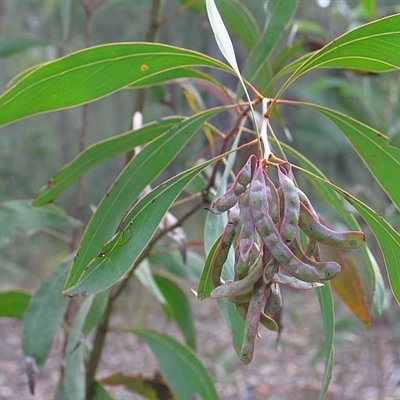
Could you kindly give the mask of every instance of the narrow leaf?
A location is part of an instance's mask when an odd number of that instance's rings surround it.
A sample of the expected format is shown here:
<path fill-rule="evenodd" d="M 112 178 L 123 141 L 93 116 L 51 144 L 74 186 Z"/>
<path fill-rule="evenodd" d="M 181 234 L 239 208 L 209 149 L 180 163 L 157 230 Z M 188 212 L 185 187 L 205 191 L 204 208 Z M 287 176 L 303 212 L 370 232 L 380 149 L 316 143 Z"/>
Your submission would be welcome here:
<path fill-rule="evenodd" d="M 92 386 L 90 394 L 88 400 L 115 400 L 105 389 L 99 382 L 95 381 Z"/>
<path fill-rule="evenodd" d="M 322 381 L 322 385 L 319 396 L 319 400 L 324 400 L 332 378 L 332 376 L 334 361 L 334 332 L 335 328 L 334 307 L 331 290 L 329 284 L 326 284 L 322 287 L 315 289 L 323 317 L 324 329 L 325 357 L 325 367 L 324 376 Z"/>
<path fill-rule="evenodd" d="M 241 42 L 247 51 L 250 51 L 255 45 L 261 34 L 258 24 L 254 17 L 243 2 L 237 0 L 225 1 L 217 0 L 217 4 L 221 14 L 225 21 L 228 28 Z"/>
<path fill-rule="evenodd" d="M 131 332 L 146 342 L 150 347 L 156 358 L 162 374 L 165 378 L 171 390 L 179 399 L 183 400 L 195 398 L 200 398 L 210 400 L 218 400 L 218 396 L 213 384 L 204 367 L 198 359 L 193 351 L 190 347 L 181 344 L 166 335 L 147 330 L 132 329 Z"/>
<path fill-rule="evenodd" d="M 147 290 L 153 296 L 164 306 L 167 302 L 162 292 L 156 282 L 151 270 L 149 262 L 145 259 L 135 270 L 135 274 L 141 283 Z"/>
<path fill-rule="evenodd" d="M 71 255 L 59 265 L 53 273 L 46 279 L 43 282 L 37 291 L 32 297 L 25 315 L 23 337 L 23 345 L 24 357 L 33 357 L 39 367 L 43 366 L 50 352 L 51 343 L 62 322 L 64 313 L 68 302 L 61 294 L 63 285 L 65 281 L 68 269 L 71 264 L 73 256 Z"/>
<path fill-rule="evenodd" d="M 81 50 L 51 62 L 43 64 L 24 75 L 7 91 L 0 98 L 0 127 L 12 122 L 32 115 L 81 105 L 102 98 L 130 85 L 150 85 L 164 81 L 163 74 L 177 68 L 196 66 L 216 68 L 231 73 L 233 72 L 228 66 L 212 58 L 196 52 L 162 44 L 148 43 L 120 43 L 116 44 L 107 44 Z M 168 80 L 172 79 L 169 73 Z"/>
<path fill-rule="evenodd" d="M 389 171 L 400 171 L 400 149 L 390 145 L 388 137 L 376 130 L 346 115 L 324 107 L 313 104 L 305 103 L 300 104 L 313 109 L 325 116 L 338 127 L 351 144 L 360 157 L 376 179 L 378 183 L 389 197 L 400 212 L 400 186 Z"/>
<path fill-rule="evenodd" d="M 23 319 L 24 315 L 29 303 L 31 298 L 30 294 L 25 292 L 19 291 L 8 291 L 0 293 L 0 317 L 8 317 L 18 319 Z"/>
<path fill-rule="evenodd" d="M 166 133 L 171 128 L 182 122 L 183 118 L 167 118 L 159 122 L 146 124 L 141 128 L 137 130 L 127 132 L 117 136 L 100 141 L 92 145 L 87 148 L 68 164 L 63 167 L 57 174 L 50 178 L 49 182 L 35 197 L 32 205 L 39 206 L 46 204 L 55 200 L 60 193 L 86 172 L 98 164 L 139 146 L 143 145 Z"/>
<path fill-rule="evenodd" d="M 155 275 L 154 278 L 166 301 L 164 308 L 167 308 L 167 314 L 171 313 L 173 318 L 175 319 L 180 329 L 184 336 L 186 344 L 193 349 L 196 350 L 196 335 L 193 315 L 190 304 L 186 295 L 179 285 L 167 277 L 160 275 Z"/>
<path fill-rule="evenodd" d="M 141 199 L 125 218 L 120 229 L 114 237 L 103 246 L 88 266 L 81 270 L 74 265 L 69 276 L 79 276 L 76 284 L 70 287 L 66 285 L 65 295 L 71 296 L 96 293 L 111 286 L 126 274 L 142 253 L 154 234 L 161 220 L 171 205 L 193 178 L 212 163 L 226 155 L 222 155 L 190 169 L 172 178 L 158 186 Z"/>
<path fill-rule="evenodd" d="M 265 69 L 265 61 L 277 43 L 280 37 L 284 32 L 286 27 L 291 20 L 297 7 L 297 0 L 287 0 L 283 1 L 276 1 L 268 2 L 268 6 L 267 13 L 268 21 L 263 32 L 248 58 L 242 75 L 247 79 L 252 82 L 260 71 L 261 68 Z"/>
<path fill-rule="evenodd" d="M 90 262 L 101 253 L 101 249 L 104 244 L 114 233 L 118 224 L 128 208 L 138 199 L 143 189 L 155 179 L 176 156 L 205 121 L 223 110 L 223 108 L 219 108 L 200 113 L 181 122 L 159 136 L 140 151 L 125 168 L 114 182 L 111 188 L 103 198 L 87 227 L 79 246 L 77 255 L 67 280 L 66 287 L 74 286 Z M 127 235 L 136 231 L 132 229 L 126 232 Z M 115 241 L 119 239 L 114 237 Z"/>
<path fill-rule="evenodd" d="M 295 71 L 285 83 L 281 89 L 278 96 L 291 84 L 302 75 L 311 70 L 317 68 L 347 68 L 373 72 L 384 72 L 396 70 L 400 67 L 400 53 L 392 50 L 400 46 L 400 33 L 399 29 L 400 19 L 400 14 L 395 14 L 379 19 L 356 28 L 335 39 L 320 50 L 307 57 L 300 62 L 296 61 L 282 70 L 279 76 Z"/>

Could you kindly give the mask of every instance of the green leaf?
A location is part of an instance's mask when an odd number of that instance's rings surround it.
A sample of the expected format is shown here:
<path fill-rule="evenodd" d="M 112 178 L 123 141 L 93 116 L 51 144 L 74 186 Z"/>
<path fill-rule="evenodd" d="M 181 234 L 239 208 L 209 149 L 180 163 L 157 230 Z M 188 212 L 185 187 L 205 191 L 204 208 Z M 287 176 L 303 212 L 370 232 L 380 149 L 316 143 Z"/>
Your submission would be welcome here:
<path fill-rule="evenodd" d="M 198 282 L 197 292 L 197 296 L 199 300 L 203 300 L 209 298 L 211 293 L 214 288 L 212 281 L 211 274 L 212 274 L 211 267 L 214 259 L 216 255 L 216 252 L 221 241 L 222 233 L 215 241 L 209 250 L 203 268 L 201 275 Z"/>
<path fill-rule="evenodd" d="M 331 381 L 334 361 L 334 333 L 335 329 L 334 306 L 331 290 L 329 284 L 325 284 L 325 285 L 317 289 L 316 292 L 320 307 L 323 319 L 324 327 L 325 358 L 325 366 L 324 377 L 323 377 L 321 390 L 319 396 L 320 400 L 324 399 L 328 390 Z"/>
<path fill-rule="evenodd" d="M 229 29 L 242 43 L 246 50 L 250 51 L 254 46 L 258 40 L 261 34 L 258 24 L 254 17 L 245 5 L 241 2 L 237 0 L 225 1 L 217 0 L 216 2 L 222 16 L 226 22 L 226 24 Z"/>
<path fill-rule="evenodd" d="M 17 231 L 21 231 L 28 235 L 32 235 L 43 229 L 60 226 L 77 227 L 81 223 L 66 214 L 64 210 L 55 206 L 47 206 L 39 209 L 32 206 L 28 200 L 13 200 L 0 203 L 0 247 L 9 243 L 12 237 Z"/>
<path fill-rule="evenodd" d="M 159 136 L 142 149 L 130 162 L 115 181 L 98 206 L 96 211 L 88 225 L 80 243 L 76 259 L 68 277 L 66 288 L 76 284 L 90 262 L 103 251 L 101 249 L 104 244 L 114 233 L 120 220 L 129 206 L 138 198 L 143 190 L 157 175 L 161 173 L 205 121 L 223 110 L 221 107 L 195 115 L 174 126 L 163 134 Z M 118 241 L 119 237 L 114 237 L 114 241 Z M 128 234 L 136 231 L 132 229 Z"/>
<path fill-rule="evenodd" d="M 360 2 L 363 8 L 366 15 L 371 19 L 375 17 L 376 13 L 376 0 L 360 0 Z"/>
<path fill-rule="evenodd" d="M 204 367 L 198 359 L 193 351 L 190 347 L 181 344 L 168 336 L 148 330 L 133 329 L 128 330 L 146 342 L 151 349 L 157 359 L 158 365 L 169 386 L 172 391 L 179 399 L 184 400 L 194 398 L 196 394 L 200 398 L 210 400 L 218 400 L 218 396 L 213 384 Z"/>
<path fill-rule="evenodd" d="M 265 68 L 265 62 L 272 50 L 278 42 L 286 27 L 291 20 L 297 7 L 297 0 L 286 0 L 284 1 L 276 1 L 268 2 L 268 22 L 257 44 L 253 49 L 247 60 L 246 65 L 243 72 L 243 76 L 251 82 L 255 79 L 261 68 Z"/>
<path fill-rule="evenodd" d="M 231 69 L 226 65 L 212 58 L 196 52 L 162 44 L 148 43 L 121 43 L 117 44 L 108 44 L 85 49 L 76 52 L 51 62 L 41 65 L 26 75 L 0 97 L 0 127 L 31 115 L 78 106 L 102 98 L 130 85 L 153 85 L 164 81 L 163 75 L 173 69 L 192 66 L 212 67 L 232 73 Z M 170 73 L 167 79 L 172 79 Z"/>
<path fill-rule="evenodd" d="M 65 369 L 62 382 L 58 389 L 56 400 L 85 400 L 86 398 L 85 362 L 85 358 L 87 354 L 87 349 L 83 346 L 79 346 L 70 353 L 66 354 L 65 365 Z"/>
<path fill-rule="evenodd" d="M 176 321 L 184 336 L 186 344 L 194 350 L 196 349 L 196 335 L 193 314 L 187 297 L 183 290 L 173 281 L 167 277 L 162 275 L 154 275 L 154 278 L 166 301 L 166 303 L 163 307 L 168 315 L 171 315 Z"/>
<path fill-rule="evenodd" d="M 51 42 L 47 40 L 30 38 L 14 38 L 12 39 L 8 39 L 0 41 L 0 57 L 5 58 L 26 50 L 33 47 L 40 46 L 47 46 L 51 45 Z"/>
<path fill-rule="evenodd" d="M 395 178 L 393 179 L 393 173 L 400 170 L 400 149 L 390 145 L 388 137 L 376 130 L 346 115 L 324 107 L 308 103 L 296 103 L 314 109 L 326 117 L 337 126 L 348 140 L 382 188 L 391 200 L 398 210 L 400 210 L 400 186 Z"/>
<path fill-rule="evenodd" d="M 8 291 L 0 293 L 0 317 L 8 317 L 22 320 L 29 303 L 31 298 L 30 294 L 25 292 L 19 291 Z"/>
<path fill-rule="evenodd" d="M 292 71 L 296 70 L 285 83 L 281 89 L 278 96 L 291 84 L 302 75 L 311 70 L 317 68 L 346 68 L 374 72 L 384 72 L 396 70 L 400 67 L 400 53 L 393 50 L 400 46 L 400 32 L 398 28 L 400 23 L 400 14 L 395 14 L 361 26 L 350 31 L 335 39 L 320 50 L 307 57 L 293 63 L 282 70 L 279 77 Z"/>
<path fill-rule="evenodd" d="M 98 164 L 134 148 L 145 144 L 165 134 L 168 130 L 182 122 L 184 118 L 167 118 L 159 122 L 146 124 L 141 128 L 137 130 L 128 132 L 99 142 L 89 147 L 68 164 L 61 169 L 57 174 L 50 178 L 48 185 L 42 189 L 38 195 L 33 199 L 33 205 L 38 206 L 46 204 L 55 200 L 60 193 L 75 181 L 83 174 Z"/>
<path fill-rule="evenodd" d="M 66 277 L 68 269 L 73 259 L 73 255 L 71 255 L 63 261 L 49 277 L 45 279 L 37 291 L 33 296 L 30 302 L 24 318 L 24 327 L 22 343 L 25 357 L 33 357 L 39 367 L 43 365 L 48 357 L 53 339 L 62 322 L 64 314 L 68 301 L 61 293 Z"/>
<path fill-rule="evenodd" d="M 123 386 L 131 392 L 137 393 L 149 400 L 176 400 L 177 398 L 173 395 L 163 379 L 157 375 L 153 378 L 150 378 L 142 376 L 129 376 L 117 373 L 102 379 L 101 382 L 106 385 L 119 386 Z"/>
<path fill-rule="evenodd" d="M 71 286 L 66 285 L 65 295 L 71 296 L 96 293 L 111 286 L 127 273 L 138 259 L 154 234 L 161 220 L 170 206 L 194 177 L 211 164 L 227 154 L 223 154 L 215 158 L 179 174 L 158 186 L 141 199 L 125 218 L 117 234 L 101 248 L 99 253 L 83 271 L 77 268 L 75 263 L 69 275 L 78 278 L 77 284 Z M 130 239 L 134 236 L 134 240 Z"/>

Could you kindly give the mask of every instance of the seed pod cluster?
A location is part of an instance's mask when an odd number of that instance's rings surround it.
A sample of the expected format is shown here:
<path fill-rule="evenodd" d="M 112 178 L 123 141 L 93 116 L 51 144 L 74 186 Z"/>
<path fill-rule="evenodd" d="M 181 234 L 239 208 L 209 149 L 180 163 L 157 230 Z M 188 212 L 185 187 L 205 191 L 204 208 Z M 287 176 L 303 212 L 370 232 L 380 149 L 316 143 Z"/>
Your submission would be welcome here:
<path fill-rule="evenodd" d="M 278 164 L 269 163 L 251 156 L 237 175 L 229 190 L 214 200 L 210 208 L 211 212 L 218 214 L 228 211 L 229 217 L 211 266 L 211 275 L 214 289 L 211 293 L 211 298 L 219 299 L 223 298 L 235 304 L 239 313 L 245 321 L 245 329 L 242 347 L 239 355 L 242 363 L 249 364 L 253 357 L 255 341 L 260 323 L 270 330 L 277 331 L 279 327 L 275 317 L 282 306 L 281 285 L 300 290 L 317 288 L 322 285 L 321 281 L 332 279 L 341 271 L 340 265 L 333 261 L 320 261 L 318 243 L 349 250 L 356 249 L 366 244 L 364 232 L 355 231 L 337 232 L 323 225 L 308 198 L 294 183 L 291 165 L 285 162 Z M 220 279 L 231 246 L 235 251 L 235 263 L 234 280 L 225 282 Z M 273 180 L 268 174 L 272 172 Z"/>

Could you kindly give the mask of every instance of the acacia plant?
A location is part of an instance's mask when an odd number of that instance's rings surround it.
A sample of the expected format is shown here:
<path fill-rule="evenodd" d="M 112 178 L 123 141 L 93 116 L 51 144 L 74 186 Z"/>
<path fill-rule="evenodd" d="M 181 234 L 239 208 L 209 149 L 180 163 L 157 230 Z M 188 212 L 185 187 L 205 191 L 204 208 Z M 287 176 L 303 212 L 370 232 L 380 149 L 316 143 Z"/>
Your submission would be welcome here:
<path fill-rule="evenodd" d="M 314 290 L 320 304 L 325 336 L 325 371 L 320 397 L 324 398 L 329 386 L 333 365 L 334 317 L 331 287 L 335 287 L 344 302 L 352 307 L 352 298 L 346 290 L 357 278 L 366 281 L 371 289 L 359 315 L 368 326 L 371 314 L 378 315 L 382 311 L 384 286 L 375 259 L 382 259 L 393 296 L 400 301 L 399 259 L 400 236 L 392 226 L 366 203 L 333 183 L 307 158 L 284 140 L 285 111 L 288 107 L 308 110 L 327 118 L 348 141 L 396 210 L 400 210 L 400 189 L 396 177 L 399 172 L 400 153 L 384 133 L 346 114 L 324 106 L 290 98 L 290 87 L 316 69 L 347 69 L 376 75 L 400 68 L 400 54 L 394 51 L 400 44 L 400 15 L 391 15 L 362 25 L 334 39 L 315 51 L 299 55 L 299 45 L 279 47 L 279 40 L 289 34 L 297 4 L 296 0 L 268 2 L 268 22 L 261 29 L 243 1 L 217 2 L 210 0 L 205 3 L 181 1 L 182 6 L 206 13 L 217 44 L 226 62 L 192 50 L 151 42 L 152 34 L 147 42 L 113 43 L 89 47 L 32 68 L 16 76 L 0 98 L 0 125 L 4 126 L 33 115 L 85 105 L 121 90 L 138 90 L 143 97 L 147 88 L 168 84 L 183 85 L 192 114 L 188 116 L 174 115 L 145 124 L 140 123 L 144 101 L 137 109 L 132 130 L 112 136 L 85 148 L 48 181 L 29 205 L 25 202 L 3 203 L 1 213 L 12 221 L 7 225 L 9 234 L 15 227 L 36 230 L 49 226 L 77 223 L 52 204 L 63 191 L 94 167 L 114 157 L 129 152 L 126 164 L 104 195 L 86 226 L 78 245 L 62 263 L 58 265 L 33 295 L 17 291 L 1 293 L 3 316 L 24 317 L 23 349 L 30 389 L 33 394 L 38 372 L 48 357 L 51 343 L 57 331 L 64 329 L 65 344 L 57 399 L 112 399 L 106 389 L 107 383 L 126 385 L 151 398 L 159 398 L 149 385 L 125 376 L 98 382 L 96 373 L 115 304 L 132 280 L 140 279 L 156 296 L 181 329 L 186 344 L 156 330 L 119 327 L 141 338 L 154 353 L 171 398 L 217 400 L 218 395 L 208 374 L 196 355 L 194 325 L 186 295 L 174 278 L 193 255 L 182 227 L 195 212 L 205 213 L 204 244 L 206 257 L 195 290 L 198 301 L 217 299 L 222 314 L 231 330 L 234 348 L 244 365 L 252 361 L 256 337 L 263 328 L 279 332 L 282 301 L 281 285 L 297 290 Z M 149 267 L 161 248 L 167 256 L 178 248 L 182 259 L 169 275 L 153 274 Z M 331 208 L 342 228 L 334 230 L 311 202 L 305 186 L 300 188 L 298 182 L 307 182 Z M 160 181 L 179 152 L 191 153 L 191 164 Z M 225 22 L 248 53 L 240 69 Z M 220 102 L 219 107 L 202 109 L 198 99 L 206 95 Z M 368 247 L 374 235 L 383 256 Z M 155 20 L 162 3 L 154 0 L 153 8 Z M 165 235 L 177 244 L 166 250 Z M 296 136 L 296 120 L 290 119 L 290 131 Z M 325 140 L 322 131 L 315 134 L 315 142 Z M 175 208 L 183 205 L 186 211 L 176 215 Z M 373 17 L 368 2 L 360 2 Z M 205 145 L 197 157 L 193 149 Z M 227 128 L 220 129 L 222 119 Z"/>

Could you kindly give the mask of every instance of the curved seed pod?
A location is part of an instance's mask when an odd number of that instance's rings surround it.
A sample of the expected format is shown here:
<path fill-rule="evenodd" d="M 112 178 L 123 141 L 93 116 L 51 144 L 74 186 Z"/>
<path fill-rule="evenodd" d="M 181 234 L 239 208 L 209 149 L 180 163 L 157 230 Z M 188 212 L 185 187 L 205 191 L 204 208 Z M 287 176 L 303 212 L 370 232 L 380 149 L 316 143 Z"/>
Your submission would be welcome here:
<path fill-rule="evenodd" d="M 255 284 L 261 277 L 263 272 L 261 255 L 259 256 L 249 273 L 246 277 L 238 281 L 228 281 L 221 285 L 215 288 L 211 293 L 210 298 L 221 298 L 230 297 L 242 294 L 247 292 L 252 289 Z"/>
<path fill-rule="evenodd" d="M 323 284 L 318 282 L 305 282 L 296 278 L 292 276 L 290 276 L 280 273 L 276 273 L 273 278 L 273 282 L 290 287 L 290 288 L 302 290 L 308 290 L 323 286 Z"/>
<path fill-rule="evenodd" d="M 260 317 L 260 323 L 266 328 L 271 331 L 277 332 L 279 329 L 279 327 L 277 323 L 274 319 L 267 315 L 263 312 L 261 312 Z"/>
<path fill-rule="evenodd" d="M 317 254 L 318 250 L 318 244 L 314 239 L 310 238 L 309 239 L 308 245 L 305 251 L 305 255 L 308 257 L 313 257 Z"/>
<path fill-rule="evenodd" d="M 239 243 L 239 253 L 242 260 L 246 261 L 254 243 L 254 239 L 255 229 L 249 205 L 249 200 L 248 191 L 246 191 L 244 195 L 240 198 L 239 203 L 240 212 L 239 217 L 239 224 L 240 228 L 238 241 Z"/>
<path fill-rule="evenodd" d="M 264 284 L 268 285 L 272 280 L 274 275 L 278 272 L 279 266 L 275 259 L 273 259 L 269 261 L 264 269 L 263 276 L 263 278 Z"/>
<path fill-rule="evenodd" d="M 252 248 L 251 248 L 247 259 L 245 261 L 241 258 L 237 247 L 236 251 L 237 261 L 235 265 L 235 281 L 241 280 L 242 279 L 246 276 L 247 276 L 249 272 L 250 266 L 254 264 L 257 259 L 260 255 L 262 256 L 260 249 L 256 243 L 253 243 Z"/>
<path fill-rule="evenodd" d="M 254 223 L 258 218 L 262 218 L 263 215 L 267 215 L 269 210 L 267 195 L 268 197 L 268 190 L 266 185 L 265 178 L 266 174 L 264 170 L 261 162 L 259 162 L 256 167 L 254 173 L 253 178 L 250 184 L 249 197 L 249 204 Z"/>
<path fill-rule="evenodd" d="M 278 168 L 278 177 L 284 200 L 284 209 L 282 219 L 280 232 L 282 238 L 286 244 L 290 244 L 296 237 L 298 232 L 298 223 L 300 211 L 300 201 L 298 191 L 293 181 Z"/>
<path fill-rule="evenodd" d="M 241 350 L 239 354 L 240 361 L 244 364 L 249 364 L 253 358 L 255 341 L 257 336 L 261 313 L 265 303 L 266 293 L 266 289 L 264 285 L 260 284 L 255 287 L 252 294 L 247 310 L 245 324 L 245 328 Z"/>
<path fill-rule="evenodd" d="M 314 267 L 318 270 L 319 274 L 321 280 L 327 280 L 331 279 L 335 276 L 340 273 L 341 269 L 340 265 L 333 261 L 321 262 L 315 261 L 308 257 L 304 253 L 298 241 L 294 240 L 290 246 L 291 249 L 298 258 L 302 261 Z"/>
<path fill-rule="evenodd" d="M 251 169 L 252 160 L 255 159 L 256 161 L 256 157 L 253 155 L 251 155 L 243 167 L 238 173 L 236 178 L 235 181 L 245 187 L 250 183 L 251 177 Z"/>
<path fill-rule="evenodd" d="M 223 232 L 222 237 L 211 266 L 211 274 L 212 282 L 215 288 L 221 284 L 220 278 L 222 273 L 223 267 L 227 259 L 229 252 L 231 246 L 233 242 L 236 235 L 237 227 L 239 219 L 239 211 L 238 207 L 234 207 L 231 211 L 229 215 L 228 222 Z"/>
<path fill-rule="evenodd" d="M 323 244 L 348 250 L 357 249 L 364 245 L 366 240 L 365 234 L 360 231 L 347 231 L 343 232 L 335 231 L 321 224 L 303 204 L 301 204 L 300 211 L 299 226 L 308 236 Z"/>
<path fill-rule="evenodd" d="M 306 195 L 301 189 L 297 188 L 299 197 L 301 203 L 303 203 L 305 207 L 309 210 L 316 219 L 319 220 L 318 214 L 317 213 L 312 205 L 310 201 Z"/>
<path fill-rule="evenodd" d="M 231 303 L 235 303 L 236 305 L 240 305 L 247 304 L 247 306 L 249 302 L 251 297 L 251 290 L 237 295 L 226 298 L 224 299 L 227 301 Z"/>
<path fill-rule="evenodd" d="M 298 259 L 286 245 L 283 241 L 271 218 L 268 214 L 261 216 L 257 211 L 254 216 L 253 209 L 252 212 L 256 228 L 262 240 L 275 260 L 288 272 L 298 278 L 308 282 L 317 282 L 320 278 L 320 274 L 314 267 L 307 264 Z M 249 195 L 253 195 L 251 191 Z"/>
<path fill-rule="evenodd" d="M 239 198 L 234 192 L 231 188 L 229 190 L 220 196 L 215 199 L 214 200 L 208 210 L 214 214 L 220 214 L 226 211 L 227 211 L 237 204 Z"/>
<path fill-rule="evenodd" d="M 268 195 L 267 193 L 269 211 L 268 209 L 268 211 L 275 225 L 278 226 L 280 225 L 280 216 L 281 210 L 280 212 L 281 203 L 277 188 L 270 178 L 266 172 L 265 174 L 265 182 L 266 180 Z"/>
<path fill-rule="evenodd" d="M 268 316 L 274 315 L 282 306 L 283 302 L 281 292 L 279 287 L 276 283 L 271 285 L 270 289 L 271 289 L 264 308 L 264 313 Z"/>

